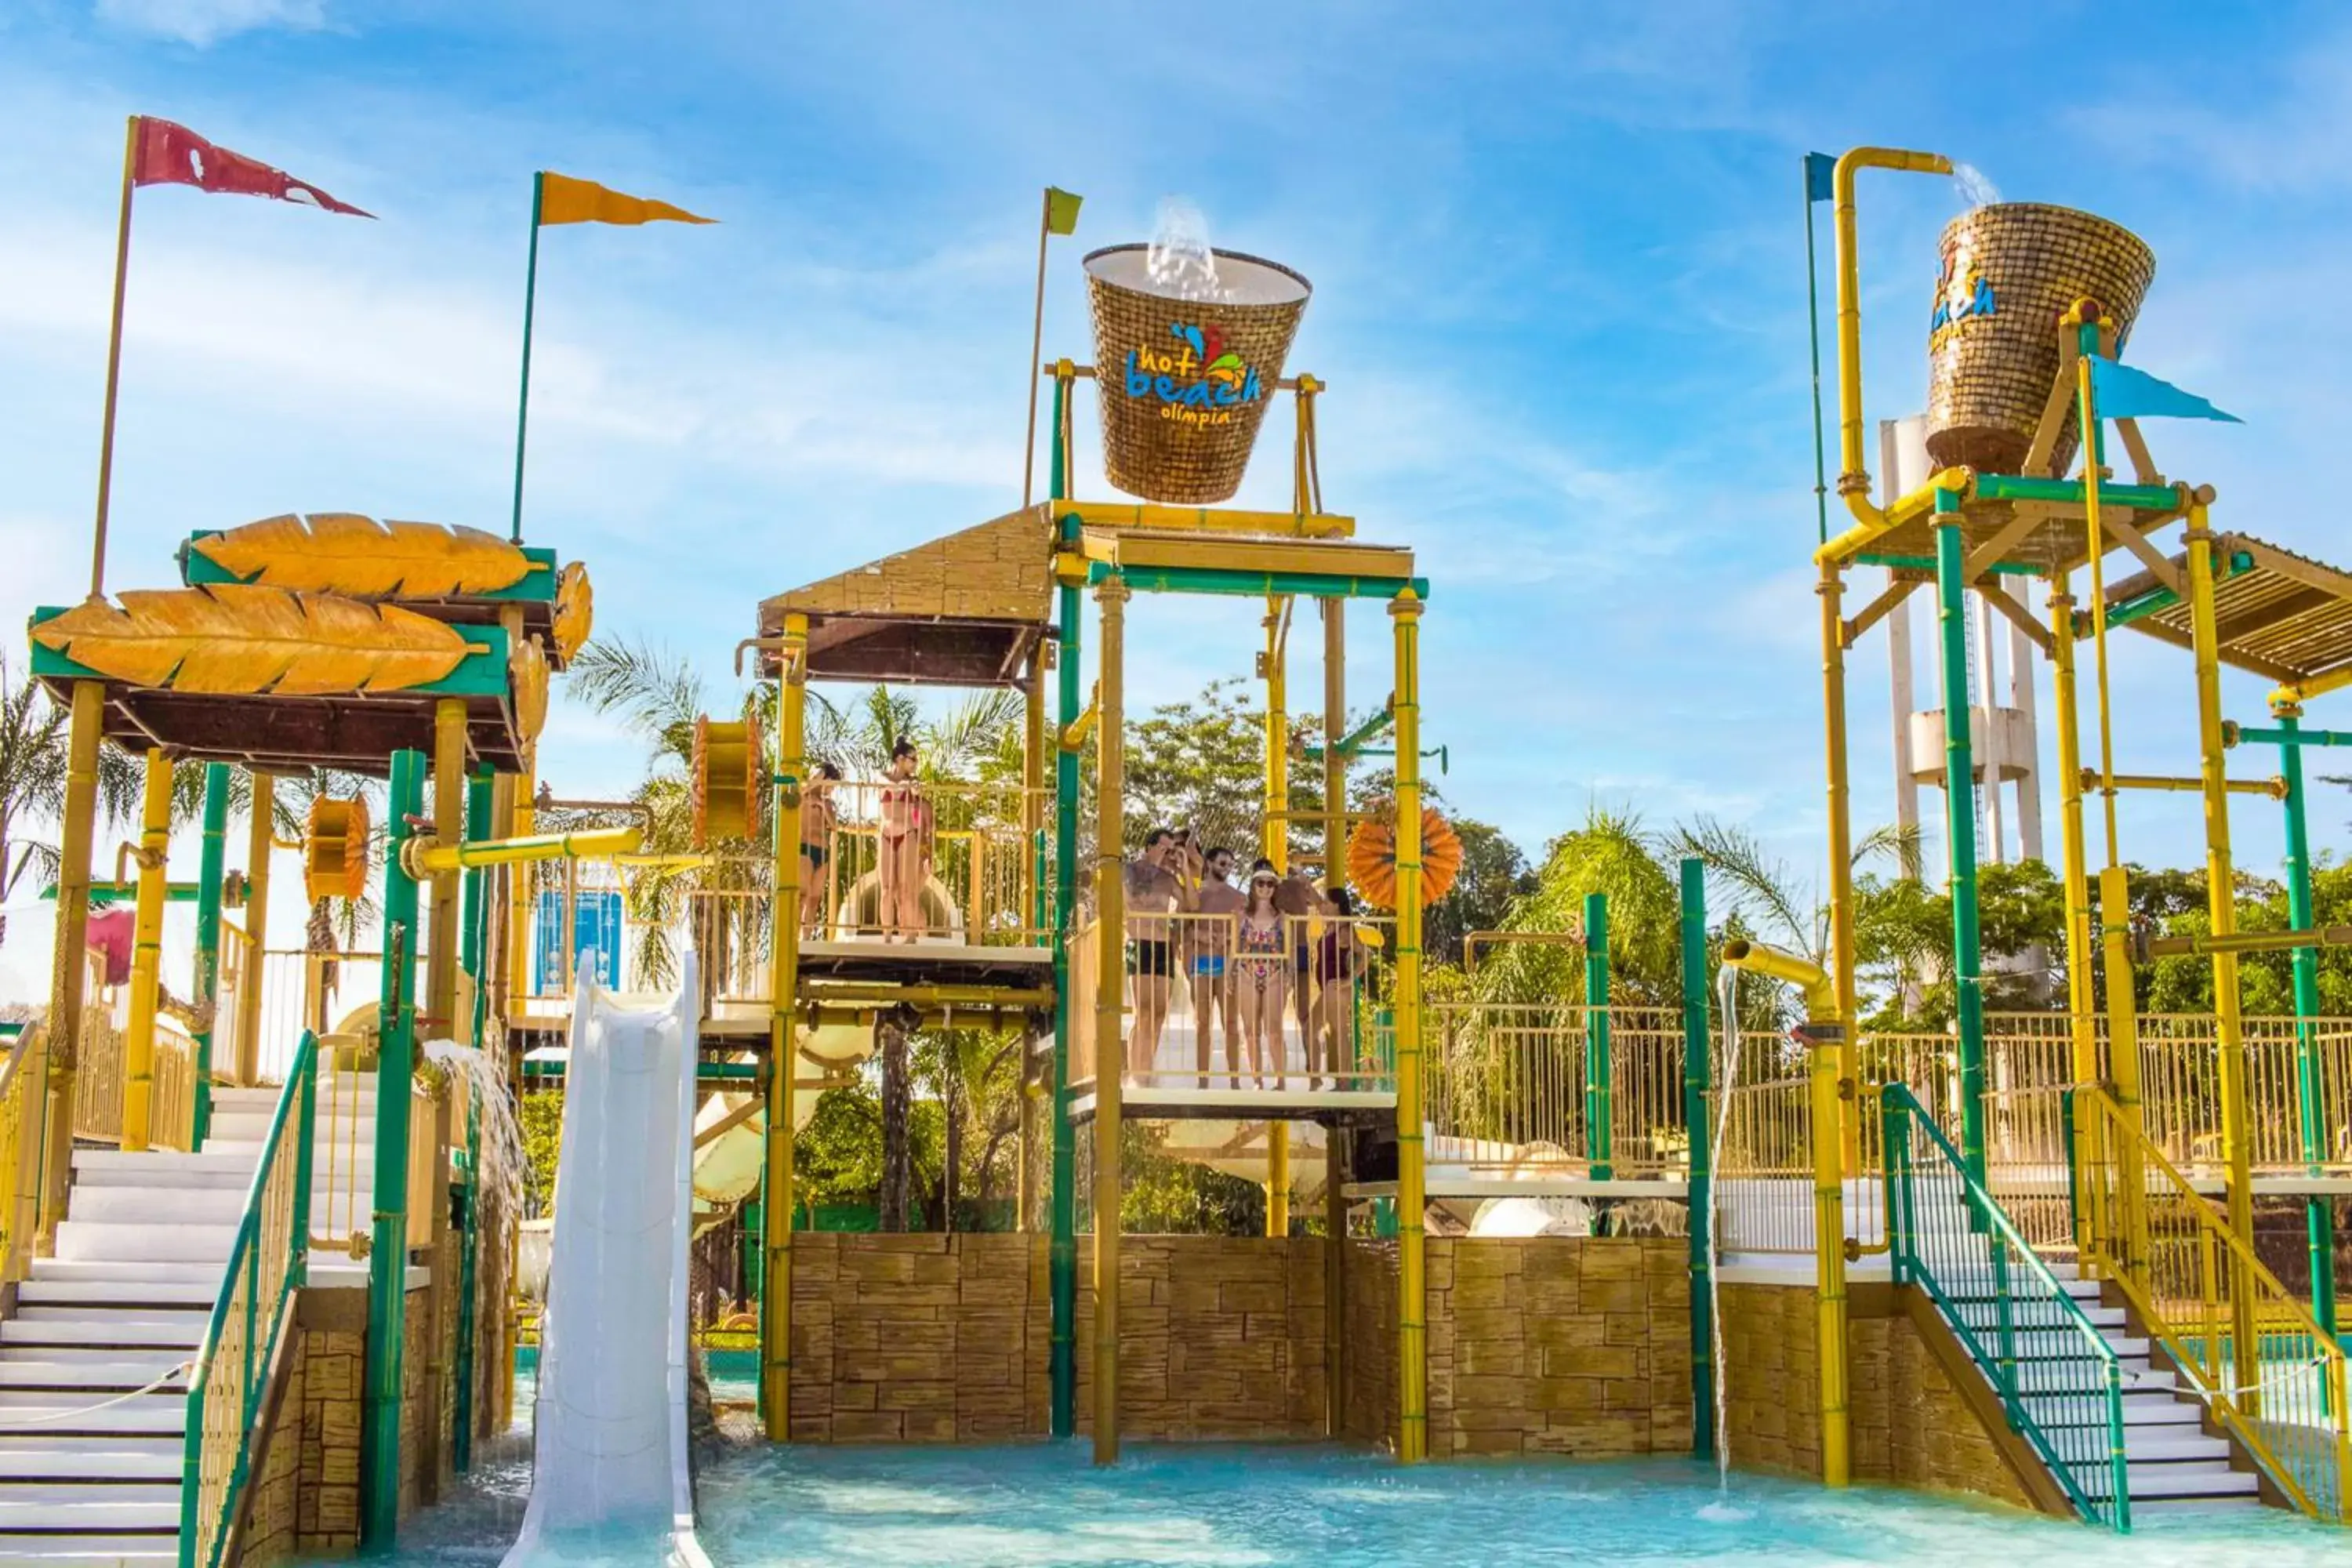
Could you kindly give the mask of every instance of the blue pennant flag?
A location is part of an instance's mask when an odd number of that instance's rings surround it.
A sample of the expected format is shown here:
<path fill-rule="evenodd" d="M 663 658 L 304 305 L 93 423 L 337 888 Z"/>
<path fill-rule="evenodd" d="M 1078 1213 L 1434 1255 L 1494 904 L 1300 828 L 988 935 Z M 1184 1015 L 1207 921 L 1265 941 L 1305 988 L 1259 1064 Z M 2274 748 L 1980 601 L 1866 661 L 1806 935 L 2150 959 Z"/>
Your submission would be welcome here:
<path fill-rule="evenodd" d="M 2157 417 L 2193 418 L 2234 423 L 2243 422 L 2200 396 L 2119 362 L 2100 356 L 2091 357 L 2093 392 L 2096 415 L 2103 419 Z"/>
<path fill-rule="evenodd" d="M 1808 204 L 1832 200 L 1833 195 L 1835 160 L 1832 155 L 1817 153 L 1809 153 L 1803 157 Z"/>

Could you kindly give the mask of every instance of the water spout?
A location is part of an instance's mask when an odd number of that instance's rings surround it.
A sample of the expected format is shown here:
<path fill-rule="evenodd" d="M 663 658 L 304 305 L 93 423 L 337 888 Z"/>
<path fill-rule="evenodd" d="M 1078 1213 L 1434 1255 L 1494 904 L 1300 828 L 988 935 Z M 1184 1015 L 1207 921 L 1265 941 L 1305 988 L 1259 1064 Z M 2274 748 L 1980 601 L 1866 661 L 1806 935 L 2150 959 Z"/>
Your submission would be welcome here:
<path fill-rule="evenodd" d="M 1718 1010 L 1721 1020 L 1722 1044 L 1717 1109 L 1711 1137 L 1707 1212 L 1704 1216 L 1708 1269 L 1716 1413 L 1715 1430 L 1719 1493 L 1727 1495 L 1729 1461 L 1727 1367 L 1721 1299 L 1718 1243 L 1724 1144 L 1733 1089 L 1737 1080 L 1740 1039 L 1738 1012 L 1738 969 L 1727 963 L 1718 975 Z"/>

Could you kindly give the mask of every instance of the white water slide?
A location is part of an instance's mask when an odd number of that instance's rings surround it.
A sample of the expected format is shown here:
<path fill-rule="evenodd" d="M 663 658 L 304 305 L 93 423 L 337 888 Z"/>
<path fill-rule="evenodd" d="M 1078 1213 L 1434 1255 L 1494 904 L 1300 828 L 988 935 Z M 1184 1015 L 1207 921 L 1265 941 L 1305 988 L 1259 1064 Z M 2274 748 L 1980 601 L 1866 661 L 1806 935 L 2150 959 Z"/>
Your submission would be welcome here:
<path fill-rule="evenodd" d="M 548 1288 L 536 1401 L 533 1479 L 521 1531 L 502 1568 L 550 1568 L 584 1559 L 710 1568 L 697 1539 L 689 1461 L 688 1255 L 692 1223 L 697 989 L 691 957 L 676 1001 L 650 1008 L 625 1008 L 584 975 L 574 996 Z"/>

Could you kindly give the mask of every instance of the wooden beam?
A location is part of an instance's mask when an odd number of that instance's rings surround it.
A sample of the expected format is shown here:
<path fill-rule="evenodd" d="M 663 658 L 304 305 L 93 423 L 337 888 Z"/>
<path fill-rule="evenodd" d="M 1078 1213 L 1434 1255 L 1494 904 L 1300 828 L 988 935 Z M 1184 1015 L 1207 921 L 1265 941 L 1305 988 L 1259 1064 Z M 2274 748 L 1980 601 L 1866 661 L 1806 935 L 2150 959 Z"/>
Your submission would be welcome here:
<path fill-rule="evenodd" d="M 2147 486 L 2161 486 L 2166 482 L 2162 474 L 2157 469 L 2137 422 L 2133 417 L 2115 420 L 2118 435 L 2132 463 L 2136 482 Z"/>
<path fill-rule="evenodd" d="M 2129 524 L 2128 514 L 2115 509 L 2102 508 L 2102 529 L 2107 537 L 2122 544 L 2136 556 L 2157 580 L 2185 601 L 2188 597 L 2188 587 L 2178 564 L 2149 542 L 2142 532 Z"/>
<path fill-rule="evenodd" d="M 2061 348 L 2061 366 L 2048 395 L 2021 472 L 2029 477 L 2057 477 L 2053 461 L 2056 443 L 2065 418 L 2075 401 L 2077 378 L 2074 367 L 2080 356 L 2079 347 L 2071 330 L 2057 328 Z"/>
<path fill-rule="evenodd" d="M 1920 586 L 1924 579 L 1899 576 L 1853 616 L 1843 623 L 1841 633 L 1843 644 L 1847 648 L 1853 647 L 1864 633 Z"/>
<path fill-rule="evenodd" d="M 2045 658 L 2054 658 L 2054 641 L 2049 630 L 2023 606 L 2020 605 L 1994 581 L 1979 585 L 1980 597 L 2021 630 L 2040 650 Z"/>

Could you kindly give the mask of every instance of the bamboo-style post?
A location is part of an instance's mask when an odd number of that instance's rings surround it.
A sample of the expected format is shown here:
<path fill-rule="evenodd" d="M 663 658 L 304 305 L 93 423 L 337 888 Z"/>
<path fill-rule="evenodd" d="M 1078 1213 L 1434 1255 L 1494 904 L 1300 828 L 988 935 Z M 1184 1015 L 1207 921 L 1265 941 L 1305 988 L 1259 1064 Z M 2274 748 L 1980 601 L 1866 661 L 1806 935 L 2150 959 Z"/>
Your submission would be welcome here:
<path fill-rule="evenodd" d="M 793 1086 L 797 1062 L 796 1010 L 803 786 L 805 775 L 804 718 L 808 625 L 805 614 L 787 614 L 777 655 L 780 684 L 774 772 L 770 1043 L 766 1092 L 766 1167 L 761 1208 L 766 1266 L 761 1305 L 761 1405 L 764 1433 L 773 1442 L 789 1442 L 791 1432 L 793 1233 L 795 1202 Z"/>
<path fill-rule="evenodd" d="M 104 707 L 104 687 L 96 680 L 75 681 L 71 690 L 65 795 L 62 805 L 58 900 L 53 949 L 49 1017 L 48 1069 L 43 1140 L 47 1156 L 40 1199 L 39 1244 L 47 1251 L 65 1211 L 69 1190 L 78 1056 L 83 1018 L 87 972 L 85 958 L 99 755 Z"/>
<path fill-rule="evenodd" d="M 134 922 L 134 947 L 130 988 L 129 1020 L 124 1047 L 121 1148 L 125 1152 L 145 1151 L 152 1143 L 156 1021 L 160 996 L 161 941 L 167 889 L 167 860 L 173 774 L 173 759 L 158 745 L 146 752 Z"/>
<path fill-rule="evenodd" d="M 211 1082 L 219 985 L 223 881 L 226 870 L 226 843 L 229 801 L 230 770 L 226 763 L 214 762 L 205 764 L 203 789 L 194 957 L 191 1001 L 201 1025 L 194 1033 L 194 1065 L 189 1150 L 201 1152 L 209 1131 L 212 1095 Z"/>
<path fill-rule="evenodd" d="M 275 842 L 275 776 L 265 771 L 250 769 L 246 921 L 247 976 L 237 996 L 236 1051 L 234 1071 L 237 1085 L 250 1087 L 259 1079 L 259 1049 L 268 925 L 271 861 Z"/>
<path fill-rule="evenodd" d="M 1419 772 L 1418 625 L 1423 604 L 1409 587 L 1391 603 L 1395 648 L 1395 848 L 1397 884 L 1394 1024 L 1397 1089 L 1399 1274 L 1399 1458 L 1407 1464 L 1427 1458 L 1427 1379 L 1424 1239 L 1425 1214 L 1422 1041 L 1422 806 Z"/>
<path fill-rule="evenodd" d="M 1125 921 L 1123 834 L 1123 611 L 1130 591 L 1116 574 L 1097 587 L 1101 639 L 1097 756 L 1097 760 L 1096 1071 L 1094 1244 L 1095 1310 L 1092 1453 L 1097 1465 L 1110 1465 L 1118 1458 L 1119 1276 L 1123 1075 L 1127 1058 L 1122 1025 L 1123 955 Z"/>

